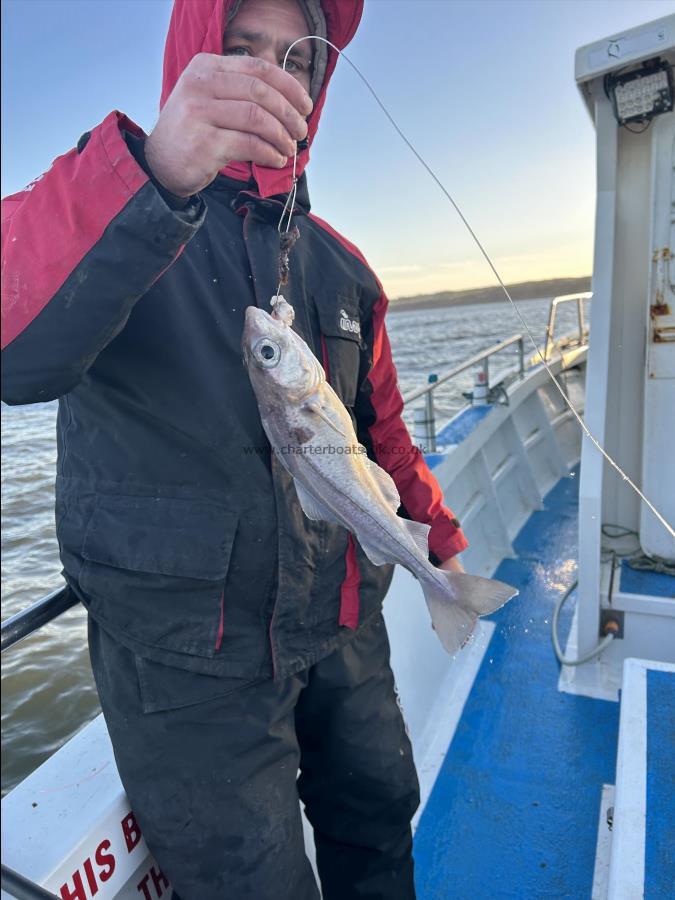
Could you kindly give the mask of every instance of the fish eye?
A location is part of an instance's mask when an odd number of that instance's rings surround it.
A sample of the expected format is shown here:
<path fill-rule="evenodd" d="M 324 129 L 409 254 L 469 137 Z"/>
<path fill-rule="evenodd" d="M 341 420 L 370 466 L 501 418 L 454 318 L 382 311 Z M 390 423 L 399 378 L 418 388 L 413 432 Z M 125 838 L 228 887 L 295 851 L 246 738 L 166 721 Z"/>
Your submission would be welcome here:
<path fill-rule="evenodd" d="M 274 341 L 268 338 L 263 338 L 257 342 L 253 349 L 254 356 L 261 366 L 267 368 L 273 368 L 279 363 L 281 356 L 281 351 L 279 345 Z"/>

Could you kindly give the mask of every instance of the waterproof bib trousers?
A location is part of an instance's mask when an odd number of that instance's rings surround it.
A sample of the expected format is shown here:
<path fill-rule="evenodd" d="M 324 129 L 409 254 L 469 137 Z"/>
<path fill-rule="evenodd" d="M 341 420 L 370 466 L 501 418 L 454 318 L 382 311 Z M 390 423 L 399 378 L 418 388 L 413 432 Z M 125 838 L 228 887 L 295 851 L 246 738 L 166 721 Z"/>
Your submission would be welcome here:
<path fill-rule="evenodd" d="M 261 681 L 236 690 L 218 678 L 174 668 L 139 657 L 113 639 L 90 618 L 90 650 L 93 669 L 119 772 L 134 814 L 155 860 L 181 900 L 318 900 L 320 893 L 305 850 L 300 800 L 313 829 L 323 900 L 410 900 L 414 897 L 411 820 L 420 800 L 417 777 L 389 663 L 389 645 L 383 618 L 377 613 L 327 657 L 286 679 Z"/>

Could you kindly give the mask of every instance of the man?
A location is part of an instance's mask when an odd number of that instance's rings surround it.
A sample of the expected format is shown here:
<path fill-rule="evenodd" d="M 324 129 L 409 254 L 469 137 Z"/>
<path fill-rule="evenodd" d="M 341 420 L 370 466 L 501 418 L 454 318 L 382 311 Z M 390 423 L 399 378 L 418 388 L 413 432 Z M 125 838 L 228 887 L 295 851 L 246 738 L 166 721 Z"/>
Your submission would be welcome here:
<path fill-rule="evenodd" d="M 288 474 L 269 451 L 240 350 L 245 308 L 253 303 L 267 309 L 277 286 L 278 220 L 292 181 L 291 157 L 297 141 L 311 143 L 338 55 L 317 42 L 303 42 L 290 54 L 287 73 L 279 67 L 291 42 L 307 33 L 323 34 L 340 48 L 350 41 L 361 18 L 362 0 L 176 0 L 166 45 L 161 115 L 150 136 L 115 111 L 29 188 L 4 203 L 4 400 L 24 404 L 59 397 L 56 519 L 65 578 L 89 610 L 91 660 L 122 781 L 151 851 L 183 900 L 318 898 L 318 889 L 304 849 L 298 796 L 312 822 L 324 899 L 414 897 L 410 820 L 420 800 L 410 748 L 396 698 L 381 607 L 393 567 L 374 567 L 344 528 L 304 517 Z M 391 473 L 402 497 L 402 515 L 430 523 L 432 561 L 453 569 L 466 540 L 400 418 L 402 406 L 384 323 L 387 298 L 358 251 L 311 212 L 303 174 L 294 217 L 301 236 L 293 249 L 287 297 L 296 310 L 296 327 L 320 359 L 371 457 Z M 306 145 L 297 159 L 301 175 L 309 159 Z"/>

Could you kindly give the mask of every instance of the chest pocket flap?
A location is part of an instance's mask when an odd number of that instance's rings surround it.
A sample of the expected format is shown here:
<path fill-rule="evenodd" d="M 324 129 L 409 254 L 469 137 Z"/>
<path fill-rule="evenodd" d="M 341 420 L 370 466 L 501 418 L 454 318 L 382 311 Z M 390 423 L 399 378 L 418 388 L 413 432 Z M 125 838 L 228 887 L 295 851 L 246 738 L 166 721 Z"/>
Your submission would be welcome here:
<path fill-rule="evenodd" d="M 354 405 L 358 385 L 359 375 L 361 339 L 361 321 L 359 300 L 355 291 L 346 290 L 335 294 L 321 294 L 314 297 L 322 338 L 323 364 L 327 371 L 328 380 L 344 404 L 349 407 Z"/>

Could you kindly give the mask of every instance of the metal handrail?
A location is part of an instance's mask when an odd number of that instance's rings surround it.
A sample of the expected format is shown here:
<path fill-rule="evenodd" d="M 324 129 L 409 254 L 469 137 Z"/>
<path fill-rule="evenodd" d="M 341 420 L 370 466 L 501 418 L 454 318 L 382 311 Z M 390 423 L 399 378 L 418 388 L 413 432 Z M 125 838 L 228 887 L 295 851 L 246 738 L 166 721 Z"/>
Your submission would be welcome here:
<path fill-rule="evenodd" d="M 518 345 L 519 358 L 518 377 L 523 380 L 525 373 L 525 361 L 524 338 L 523 334 L 516 334 L 445 372 L 438 376 L 434 374 L 430 375 L 427 384 L 410 392 L 402 397 L 404 406 L 420 398 L 424 397 L 424 407 L 415 408 L 415 439 L 422 442 L 428 452 L 436 452 L 436 431 L 434 401 L 434 391 L 442 384 L 471 368 L 482 364 L 483 372 L 482 384 L 488 403 L 494 402 L 490 394 L 489 361 L 492 356 L 515 344 Z M 554 336 L 555 325 L 558 305 L 569 302 L 577 302 L 578 328 L 577 346 L 583 347 L 588 334 L 584 321 L 584 302 L 592 300 L 592 292 L 583 292 L 552 298 L 550 305 L 548 325 L 546 331 L 546 341 L 543 357 L 546 362 L 551 358 L 552 348 L 557 346 Z M 536 361 L 535 356 L 530 364 Z M 475 395 L 464 395 L 470 397 Z"/>
<path fill-rule="evenodd" d="M 57 589 L 3 622 L 1 628 L 0 649 L 2 653 L 56 618 L 80 602 L 69 586 Z M 57 900 L 56 896 L 36 883 L 3 864 L 0 866 L 1 889 L 16 900 Z"/>
<path fill-rule="evenodd" d="M 12 869 L 2 864 L 1 869 L 1 884 L 2 890 L 17 900 L 57 900 L 56 896 L 42 887 L 31 881 Z"/>
<path fill-rule="evenodd" d="M 515 344 L 519 343 L 519 355 L 520 359 L 519 370 L 521 378 L 524 374 L 524 340 L 523 335 L 517 334 L 472 357 L 463 363 L 439 375 L 436 381 L 430 383 L 403 396 L 403 403 L 407 404 L 432 391 L 448 380 L 477 365 L 482 362 L 486 363 L 490 357 Z"/>
<path fill-rule="evenodd" d="M 52 592 L 3 622 L 1 627 L 0 652 L 5 651 L 53 620 L 78 603 L 78 599 L 67 585 Z M 19 873 L 2 864 L 1 869 L 1 882 L 2 890 L 17 900 L 55 900 L 55 895 Z"/>
<path fill-rule="evenodd" d="M 552 299 L 549 314 L 549 320 L 546 332 L 546 342 L 544 352 L 544 359 L 548 361 L 551 355 L 551 351 L 555 346 L 554 331 L 558 304 L 571 302 L 575 302 L 577 306 L 578 326 L 578 337 L 579 345 L 583 345 L 584 339 L 588 332 L 584 324 L 584 302 L 592 300 L 592 292 L 582 292 L 575 294 L 563 295 Z"/>
<path fill-rule="evenodd" d="M 0 653 L 11 647 L 80 602 L 68 585 L 52 592 L 25 609 L 11 617 L 1 624 Z"/>

